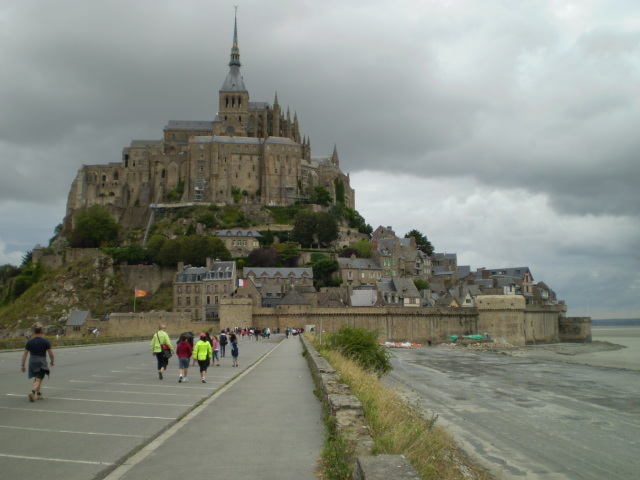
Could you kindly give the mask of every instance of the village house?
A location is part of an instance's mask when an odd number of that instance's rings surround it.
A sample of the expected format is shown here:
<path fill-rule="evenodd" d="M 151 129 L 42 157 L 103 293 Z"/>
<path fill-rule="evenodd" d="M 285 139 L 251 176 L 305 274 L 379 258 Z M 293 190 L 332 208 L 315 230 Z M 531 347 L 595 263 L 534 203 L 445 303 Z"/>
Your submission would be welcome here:
<path fill-rule="evenodd" d="M 207 265 L 203 267 L 194 267 L 180 263 L 173 284 L 173 311 L 179 313 L 187 313 L 192 314 L 195 320 L 212 320 L 218 318 L 220 300 L 231 297 L 236 291 L 236 265 L 234 261 L 223 261 L 207 259 Z"/>
<path fill-rule="evenodd" d="M 260 247 L 260 238 L 262 238 L 259 232 L 253 230 L 231 229 L 224 230 L 218 230 L 215 235 L 222 240 L 233 257 L 246 257 L 251 251 Z"/>

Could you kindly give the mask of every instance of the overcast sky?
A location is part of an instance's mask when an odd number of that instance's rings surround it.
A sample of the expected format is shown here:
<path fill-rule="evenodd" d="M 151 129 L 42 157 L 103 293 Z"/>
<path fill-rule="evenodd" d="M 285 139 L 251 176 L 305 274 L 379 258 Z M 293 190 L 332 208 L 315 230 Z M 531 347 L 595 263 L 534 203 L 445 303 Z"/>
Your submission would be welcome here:
<path fill-rule="evenodd" d="M 459 265 L 491 268 L 529 266 L 535 281 L 547 282 L 569 306 L 569 315 L 599 318 L 640 318 L 640 2 L 631 1 L 491 0 L 282 0 L 278 1 L 160 0 L 0 0 L 0 264 L 19 263 L 23 254 L 39 243 L 45 246 L 64 217 L 67 194 L 80 165 L 120 162 L 122 149 L 133 139 L 159 139 L 168 120 L 212 120 L 217 110 L 218 91 L 226 77 L 233 31 L 234 3 L 239 4 L 238 29 L 243 78 L 253 101 L 273 101 L 276 91 L 281 105 L 297 112 L 303 136 L 310 136 L 313 156 L 328 155 L 336 143 L 343 171 L 348 172 L 356 192 L 356 208 L 372 226 L 392 226 L 399 236 L 414 228 L 426 234 L 438 252 L 457 253 Z"/>

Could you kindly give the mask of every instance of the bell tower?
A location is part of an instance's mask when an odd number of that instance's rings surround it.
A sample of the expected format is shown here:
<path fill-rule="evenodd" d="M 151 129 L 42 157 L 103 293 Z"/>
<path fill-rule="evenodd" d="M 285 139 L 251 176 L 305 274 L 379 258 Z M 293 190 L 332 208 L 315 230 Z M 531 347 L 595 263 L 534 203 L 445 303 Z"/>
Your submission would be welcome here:
<path fill-rule="evenodd" d="M 237 6 L 234 20 L 234 30 L 233 41 L 230 55 L 229 70 L 223 85 L 219 91 L 219 103 L 218 116 L 221 123 L 213 134 L 219 135 L 238 136 L 246 136 L 249 122 L 249 94 L 244 84 L 243 78 L 240 72 L 240 55 L 238 43 L 237 28 Z"/>

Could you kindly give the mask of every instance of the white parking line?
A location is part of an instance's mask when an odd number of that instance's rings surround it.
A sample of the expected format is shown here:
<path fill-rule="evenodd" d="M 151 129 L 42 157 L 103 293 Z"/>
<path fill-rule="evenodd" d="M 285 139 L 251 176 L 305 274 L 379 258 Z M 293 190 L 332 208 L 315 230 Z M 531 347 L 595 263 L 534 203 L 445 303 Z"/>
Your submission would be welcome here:
<path fill-rule="evenodd" d="M 162 403 L 140 402 L 122 401 L 112 400 L 90 399 L 75 398 L 61 397 L 57 397 L 47 396 L 47 399 L 65 400 L 72 401 L 88 402 L 111 403 L 117 404 L 138 405 L 167 406 L 191 407 L 193 404 L 166 404 Z M 8 396 L 23 397 L 23 394 L 15 394 L 9 393 Z"/>
<path fill-rule="evenodd" d="M 91 389 L 83 388 L 74 390 L 72 391 L 93 392 L 115 394 L 140 395 L 150 396 L 149 391 L 142 391 L 138 392 L 134 391 L 119 391 L 109 390 Z M 192 392 L 170 393 L 155 393 L 152 395 L 173 396 L 178 396 L 183 397 L 187 395 L 201 395 L 203 389 L 198 385 L 194 385 L 194 387 L 184 385 L 179 388 L 179 390 L 183 390 L 192 389 L 197 391 Z M 62 390 L 69 391 L 69 389 L 64 387 L 55 387 L 47 386 L 45 391 L 56 390 Z"/>
<path fill-rule="evenodd" d="M 153 387 L 154 386 L 165 388 L 193 388 L 197 386 L 203 388 L 201 382 L 197 380 L 190 380 L 188 383 L 194 384 L 190 386 L 179 386 L 174 384 L 174 382 L 158 383 L 154 383 Z M 139 382 L 135 383 L 115 382 L 110 382 L 109 385 L 117 385 L 134 386 L 138 387 L 143 386 Z M 98 384 L 102 385 L 102 382 L 90 381 L 74 380 L 70 380 L 70 382 L 75 383 L 87 383 L 95 385 Z M 207 383 L 203 385 L 210 385 L 223 384 L 227 381 L 213 381 L 207 380 Z M 150 386 L 145 384 L 144 386 Z"/>
<path fill-rule="evenodd" d="M 94 416 L 111 417 L 128 418 L 143 419 L 166 420 L 175 420 L 174 417 L 143 416 L 135 415 L 124 415 L 112 414 L 94 413 L 71 411 L 60 411 L 39 409 L 25 408 L 6 407 L 0 406 L 0 409 L 9 410 L 27 411 L 34 412 L 52 413 L 73 415 L 76 416 L 81 415 Z"/>
<path fill-rule="evenodd" d="M 37 428 L 26 427 L 20 426 L 16 426 L 0 425 L 0 429 L 9 429 L 24 430 L 44 432 L 76 434 L 98 436 L 108 436 L 123 437 L 142 438 L 146 438 L 149 436 L 141 435 L 122 434 L 114 433 L 90 432 L 77 431 L 60 430 Z"/>
<path fill-rule="evenodd" d="M 35 460 L 56 462 L 73 463 L 79 464 L 98 465 L 114 465 L 110 462 L 88 461 L 80 460 L 65 459 L 59 458 L 41 457 L 29 456 L 6 454 L 0 453 L 0 457 L 21 459 L 30 460 Z"/>

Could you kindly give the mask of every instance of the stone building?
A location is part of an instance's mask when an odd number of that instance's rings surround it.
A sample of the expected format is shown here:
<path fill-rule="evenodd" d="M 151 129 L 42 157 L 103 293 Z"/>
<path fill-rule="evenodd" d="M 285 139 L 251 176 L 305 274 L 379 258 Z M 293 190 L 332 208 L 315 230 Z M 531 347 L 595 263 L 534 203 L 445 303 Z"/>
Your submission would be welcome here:
<path fill-rule="evenodd" d="M 260 247 L 259 239 L 262 237 L 259 232 L 254 230 L 232 229 L 227 229 L 225 230 L 218 230 L 216 233 L 216 237 L 220 238 L 233 257 L 246 257 L 251 251 Z"/>
<path fill-rule="evenodd" d="M 340 268 L 337 273 L 343 281 L 343 285 L 351 285 L 355 286 L 366 285 L 375 285 L 382 277 L 382 268 L 378 265 L 376 261 L 370 258 L 357 258 L 354 254 L 349 258 L 337 258 Z"/>
<path fill-rule="evenodd" d="M 173 312 L 190 314 L 194 320 L 212 320 L 218 318 L 221 299 L 230 298 L 236 292 L 236 265 L 234 261 L 212 261 L 207 258 L 207 265 L 203 267 L 194 267 L 180 263 L 173 284 Z"/>
<path fill-rule="evenodd" d="M 431 267 L 431 259 L 427 254 L 419 250 L 413 237 L 405 238 L 398 237 L 390 226 L 385 227 L 380 226 L 373 232 L 372 239 L 372 243 L 371 256 L 382 269 L 382 277 L 387 278 L 400 277 L 407 278 L 428 280 L 432 276 Z"/>
<path fill-rule="evenodd" d="M 251 101 L 240 70 L 241 65 L 236 20 L 234 30 L 228 73 L 218 93 L 218 109 L 209 121 L 168 121 L 161 140 L 134 140 L 123 149 L 121 161 L 102 165 L 85 165 L 80 168 L 70 190 L 63 231 L 71 231 L 74 213 L 83 208 L 98 204 L 118 207 L 125 212 L 133 207 L 145 207 L 168 201 L 196 202 L 230 204 L 242 202 L 266 205 L 286 205 L 309 199 L 315 187 L 323 187 L 347 206 L 355 209 L 355 191 L 351 188 L 349 175 L 342 172 L 336 147 L 330 155 L 312 157 L 309 137 L 302 137 L 297 114 L 282 110 L 276 93 L 273 103 Z"/>

